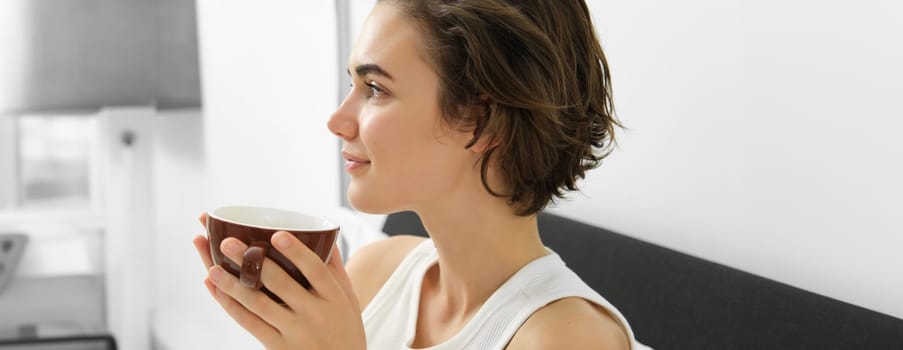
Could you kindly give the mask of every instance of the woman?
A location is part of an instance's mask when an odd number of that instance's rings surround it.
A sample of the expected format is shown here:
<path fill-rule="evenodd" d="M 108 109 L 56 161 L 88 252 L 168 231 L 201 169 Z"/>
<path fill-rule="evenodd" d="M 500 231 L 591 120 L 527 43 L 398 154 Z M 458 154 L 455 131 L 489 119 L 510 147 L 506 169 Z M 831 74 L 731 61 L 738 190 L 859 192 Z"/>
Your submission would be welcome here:
<path fill-rule="evenodd" d="M 607 63 L 596 37 L 584 0 L 529 1 L 479 0 L 382 0 L 372 10 L 348 60 L 353 89 L 328 121 L 328 129 L 342 139 L 346 169 L 352 178 L 347 195 L 354 208 L 368 213 L 417 212 L 431 238 L 393 237 L 360 249 L 344 267 L 336 256 L 326 265 L 288 233 L 274 234 L 273 245 L 296 263 L 314 286 L 309 291 L 295 284 L 281 271 L 263 271 L 262 283 L 288 303 L 283 308 L 259 292 L 239 285 L 236 278 L 211 265 L 206 238 L 198 237 L 194 242 L 211 273 L 205 284 L 225 311 L 269 349 L 390 349 L 413 348 L 457 349 L 638 349 L 627 321 L 610 304 L 584 284 L 539 239 L 536 214 L 551 201 L 576 188 L 576 181 L 610 152 L 615 126 Z M 221 249 L 238 262 L 246 246 L 235 240 L 225 240 Z"/>

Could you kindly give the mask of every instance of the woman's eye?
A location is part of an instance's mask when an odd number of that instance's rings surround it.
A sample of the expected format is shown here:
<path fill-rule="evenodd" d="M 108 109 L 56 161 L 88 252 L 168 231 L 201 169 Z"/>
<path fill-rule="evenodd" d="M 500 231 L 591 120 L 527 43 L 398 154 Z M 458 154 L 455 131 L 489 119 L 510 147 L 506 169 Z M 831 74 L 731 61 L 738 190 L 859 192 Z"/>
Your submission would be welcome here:
<path fill-rule="evenodd" d="M 369 89 L 370 95 L 369 93 L 368 98 L 381 97 L 385 94 L 385 90 L 384 90 L 372 82 L 367 82 L 366 84 Z"/>

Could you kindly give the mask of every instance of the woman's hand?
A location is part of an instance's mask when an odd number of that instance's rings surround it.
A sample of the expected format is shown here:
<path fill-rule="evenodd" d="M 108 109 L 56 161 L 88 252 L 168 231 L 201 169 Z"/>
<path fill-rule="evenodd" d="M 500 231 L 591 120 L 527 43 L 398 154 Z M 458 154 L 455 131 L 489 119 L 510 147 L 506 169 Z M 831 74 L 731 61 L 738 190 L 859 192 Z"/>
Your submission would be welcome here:
<path fill-rule="evenodd" d="M 366 349 L 366 341 L 358 304 L 336 246 L 327 264 L 295 237 L 287 232 L 279 232 L 273 235 L 271 244 L 301 270 L 312 286 L 310 290 L 305 289 L 270 259 L 265 259 L 260 281 L 270 291 L 284 301 L 286 305 L 279 305 L 262 292 L 242 286 L 237 278 L 220 267 L 212 264 L 208 240 L 203 236 L 197 236 L 193 242 L 209 272 L 204 282 L 213 297 L 234 320 L 262 343 L 268 350 L 287 349 Z M 243 253 L 248 247 L 238 239 L 228 238 L 223 241 L 220 248 L 228 258 L 241 265 Z M 206 213 L 200 217 L 202 224 L 206 224 Z"/>

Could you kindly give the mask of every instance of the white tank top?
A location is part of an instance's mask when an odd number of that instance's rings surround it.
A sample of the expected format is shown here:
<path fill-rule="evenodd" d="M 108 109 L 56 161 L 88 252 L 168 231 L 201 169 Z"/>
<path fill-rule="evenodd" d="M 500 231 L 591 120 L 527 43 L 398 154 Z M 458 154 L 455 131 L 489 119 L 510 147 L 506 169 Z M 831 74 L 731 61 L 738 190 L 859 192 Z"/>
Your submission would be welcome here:
<path fill-rule="evenodd" d="M 551 251 L 549 255 L 538 258 L 526 265 L 494 292 L 461 331 L 445 342 L 428 348 L 432 350 L 493 349 L 504 349 L 522 324 L 538 309 L 554 301 L 568 297 L 580 297 L 595 303 L 604 308 L 624 326 L 631 342 L 631 350 L 649 349 L 636 341 L 628 322 L 614 306 L 584 283 L 575 273 L 568 268 L 558 255 Z M 419 305 L 421 286 L 425 273 L 438 259 L 437 249 L 429 238 L 417 246 L 408 254 L 374 297 L 362 314 L 367 340 L 368 349 L 381 350 L 410 349 L 414 339 Z"/>

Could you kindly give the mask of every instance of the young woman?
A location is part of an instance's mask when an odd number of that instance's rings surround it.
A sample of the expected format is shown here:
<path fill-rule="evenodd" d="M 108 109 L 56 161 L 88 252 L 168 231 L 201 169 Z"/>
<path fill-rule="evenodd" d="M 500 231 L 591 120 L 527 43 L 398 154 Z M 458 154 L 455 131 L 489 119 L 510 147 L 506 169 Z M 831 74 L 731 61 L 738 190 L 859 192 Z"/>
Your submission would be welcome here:
<path fill-rule="evenodd" d="M 336 255 L 326 265 L 287 232 L 274 234 L 273 245 L 296 264 L 313 284 L 310 291 L 296 284 L 280 269 L 263 269 L 262 283 L 287 303 L 278 305 L 258 291 L 242 287 L 236 278 L 211 265 L 206 238 L 199 236 L 194 242 L 210 272 L 206 285 L 225 311 L 269 349 L 639 349 L 625 318 L 610 304 L 581 281 L 539 238 L 536 214 L 551 201 L 576 188 L 576 181 L 610 152 L 617 121 L 614 116 L 607 64 L 583 0 L 382 0 L 372 9 L 348 62 L 354 88 L 328 121 L 328 129 L 342 139 L 346 169 L 352 178 L 347 195 L 353 207 L 368 213 L 417 212 L 431 239 L 408 236 L 393 237 L 360 249 L 344 267 Z M 221 248 L 232 259 L 240 262 L 245 246 L 236 240 L 225 240 Z"/>

